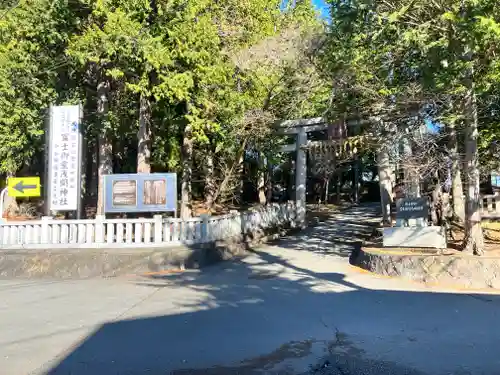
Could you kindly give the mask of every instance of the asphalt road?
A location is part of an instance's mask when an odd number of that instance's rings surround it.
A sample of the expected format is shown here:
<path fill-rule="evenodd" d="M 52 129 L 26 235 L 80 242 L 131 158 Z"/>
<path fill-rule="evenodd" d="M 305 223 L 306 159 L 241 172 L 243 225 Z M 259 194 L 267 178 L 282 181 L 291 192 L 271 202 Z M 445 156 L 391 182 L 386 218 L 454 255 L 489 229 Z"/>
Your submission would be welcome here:
<path fill-rule="evenodd" d="M 369 213 L 362 211 L 353 211 L 273 246 L 262 247 L 242 262 L 222 264 L 196 272 L 159 276 L 76 281 L 32 281 L 0 280 L 0 375 L 50 374 L 57 375 L 215 374 L 219 375 L 292 374 L 349 375 L 354 374 L 433 375 L 498 374 L 500 367 L 498 349 L 500 342 L 500 300 L 498 296 L 428 287 L 401 280 L 384 278 L 364 273 L 349 266 L 346 256 L 353 245 L 347 242 L 367 231 L 360 223 Z"/>

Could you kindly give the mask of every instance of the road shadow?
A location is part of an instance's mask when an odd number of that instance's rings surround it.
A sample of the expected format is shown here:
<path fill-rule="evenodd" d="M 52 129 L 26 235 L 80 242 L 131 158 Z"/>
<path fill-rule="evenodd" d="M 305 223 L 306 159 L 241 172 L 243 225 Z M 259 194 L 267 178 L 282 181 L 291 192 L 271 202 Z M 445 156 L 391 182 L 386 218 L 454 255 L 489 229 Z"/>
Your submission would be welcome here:
<path fill-rule="evenodd" d="M 364 375 L 497 374 L 500 363 L 496 350 L 500 341 L 498 297 L 443 293 L 380 290 L 367 289 L 349 281 L 342 272 L 319 272 L 281 256 L 255 250 L 253 255 L 243 261 L 218 265 L 199 271 L 173 275 L 145 277 L 134 282 L 156 290 L 145 311 L 137 310 L 137 318 L 106 323 L 56 361 L 44 374 L 56 375 L 169 374 L 175 375 L 200 374 L 229 375 L 285 374 Z M 166 313 L 162 292 L 165 288 L 192 293 L 196 298 L 182 298 L 173 302 L 178 310 L 177 314 Z"/>

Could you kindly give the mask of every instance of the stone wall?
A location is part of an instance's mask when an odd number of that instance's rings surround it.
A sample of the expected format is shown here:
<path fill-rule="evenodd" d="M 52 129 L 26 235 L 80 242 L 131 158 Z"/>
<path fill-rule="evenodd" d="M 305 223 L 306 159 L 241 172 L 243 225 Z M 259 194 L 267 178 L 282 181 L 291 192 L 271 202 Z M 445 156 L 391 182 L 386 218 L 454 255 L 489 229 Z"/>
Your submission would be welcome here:
<path fill-rule="evenodd" d="M 362 248 L 353 261 L 353 264 L 369 271 L 383 275 L 402 277 L 420 282 L 440 284 L 473 289 L 490 288 L 500 288 L 500 258 L 471 256 L 462 254 L 452 254 L 446 255 L 436 254 L 391 252 L 372 248 Z"/>
<path fill-rule="evenodd" d="M 138 275 L 148 273 L 162 272 L 181 268 L 199 268 L 222 261 L 245 256 L 252 246 L 274 239 L 292 230 L 288 228 L 275 228 L 254 233 L 250 236 L 236 236 L 223 241 L 217 241 L 200 245 L 145 249 L 135 249 L 131 248 L 103 250 L 89 249 L 26 250 L 0 251 L 0 278 L 37 278 L 60 279 L 78 279 L 100 277 L 113 277 L 123 275 Z"/>

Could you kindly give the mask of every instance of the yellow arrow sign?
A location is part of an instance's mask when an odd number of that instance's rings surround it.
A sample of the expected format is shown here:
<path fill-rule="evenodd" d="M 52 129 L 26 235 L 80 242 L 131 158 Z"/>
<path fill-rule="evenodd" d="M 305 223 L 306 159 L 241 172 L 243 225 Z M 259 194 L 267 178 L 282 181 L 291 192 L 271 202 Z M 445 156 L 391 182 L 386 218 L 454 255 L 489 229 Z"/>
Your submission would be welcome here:
<path fill-rule="evenodd" d="M 40 177 L 11 177 L 13 178 L 8 178 L 7 183 L 8 191 L 8 195 L 12 197 L 39 197 L 41 194 Z"/>

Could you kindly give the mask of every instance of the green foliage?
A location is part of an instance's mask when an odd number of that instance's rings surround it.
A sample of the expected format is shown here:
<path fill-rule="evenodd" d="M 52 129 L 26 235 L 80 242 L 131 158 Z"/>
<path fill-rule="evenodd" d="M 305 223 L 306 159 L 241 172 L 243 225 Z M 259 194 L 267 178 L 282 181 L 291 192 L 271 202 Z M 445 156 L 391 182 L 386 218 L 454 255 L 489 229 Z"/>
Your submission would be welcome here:
<path fill-rule="evenodd" d="M 313 53 L 315 43 L 324 30 L 310 1 L 297 1 L 294 6 L 281 7 L 281 0 L 224 1 L 196 0 L 151 1 L 140 0 L 22 0 L 18 2 L 3 2 L 0 11 L 0 173 L 15 173 L 42 153 L 45 110 L 52 104 L 83 102 L 85 106 L 85 131 L 89 144 L 95 144 L 98 135 L 105 130 L 114 146 L 113 154 L 119 169 L 129 171 L 139 124 L 139 96 L 145 96 L 151 104 L 152 126 L 152 164 L 156 170 L 180 171 L 181 147 L 185 127 L 190 124 L 195 148 L 201 153 L 211 150 L 228 163 L 238 157 L 242 143 L 270 154 L 276 153 L 276 144 L 270 134 L 273 121 L 290 117 L 319 116 L 324 111 L 330 90 L 316 68 Z M 105 120 L 97 118 L 97 83 L 104 78 L 110 82 L 109 110 Z"/>
<path fill-rule="evenodd" d="M 78 20 L 73 18 L 74 14 L 85 14 L 85 8 L 75 3 L 72 9 L 66 8 L 62 3 L 47 0 L 31 1 L 26 0 L 13 7 L 0 18 L 0 132 L 2 139 L 0 143 L 0 172 L 14 172 L 30 161 L 41 145 L 45 112 L 51 102 L 57 101 L 58 95 L 57 88 L 59 79 L 64 79 L 64 71 L 71 70 L 64 56 L 64 49 L 70 34 L 78 31 Z"/>
<path fill-rule="evenodd" d="M 334 83 L 335 96 L 332 102 L 331 115 L 336 117 L 348 110 L 366 118 L 374 117 L 389 119 L 407 117 L 425 110 L 436 120 L 445 123 L 452 121 L 461 129 L 468 115 L 464 101 L 469 81 L 473 80 L 478 103 L 480 130 L 480 142 L 484 164 L 495 160 L 491 142 L 499 136 L 498 94 L 500 80 L 498 50 L 500 39 L 500 11 L 493 0 L 416 1 L 412 0 L 375 2 L 362 0 L 351 2 L 331 0 L 332 23 L 322 57 L 323 70 Z"/>

